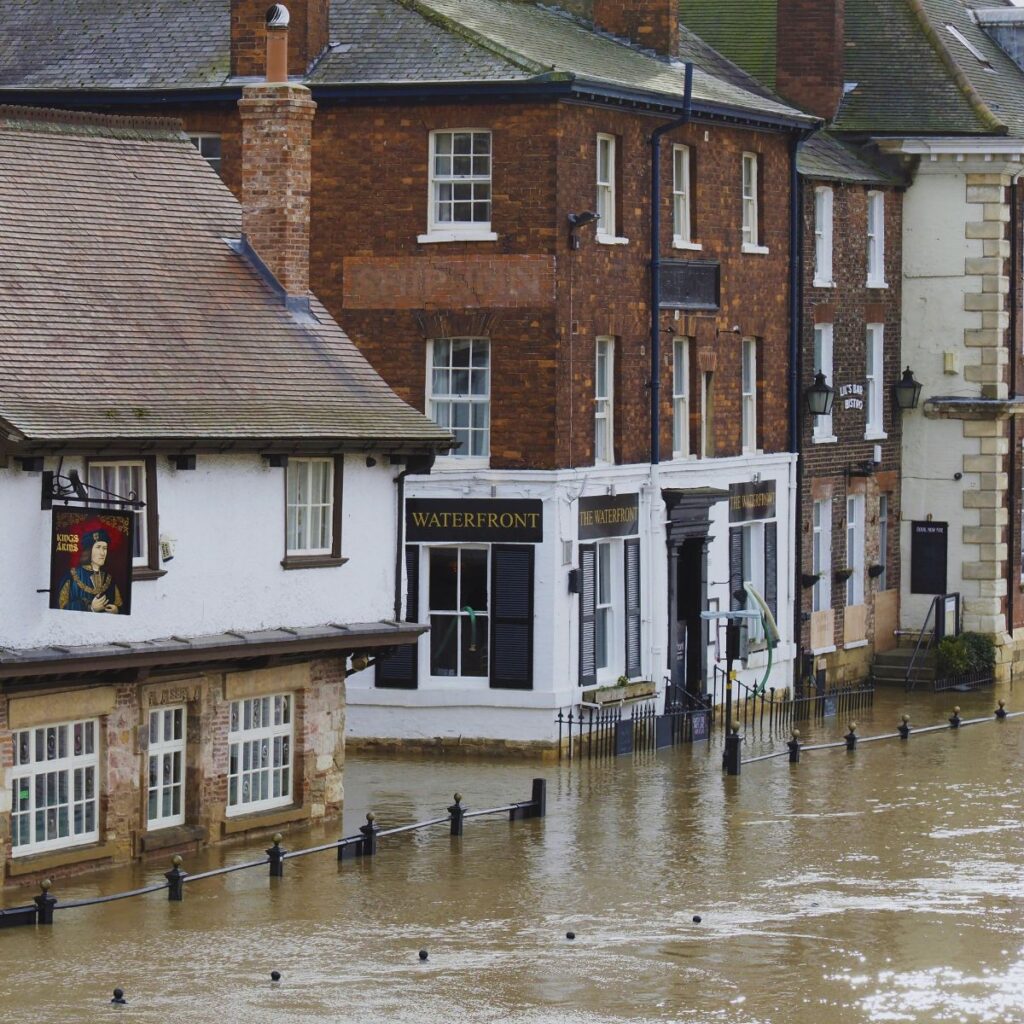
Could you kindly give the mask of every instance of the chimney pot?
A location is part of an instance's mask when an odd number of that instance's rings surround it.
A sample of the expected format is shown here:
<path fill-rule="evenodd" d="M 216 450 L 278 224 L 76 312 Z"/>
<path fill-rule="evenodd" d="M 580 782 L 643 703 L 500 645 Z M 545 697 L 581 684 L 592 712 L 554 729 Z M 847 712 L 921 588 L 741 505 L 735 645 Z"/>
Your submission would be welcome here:
<path fill-rule="evenodd" d="M 266 81 L 270 83 L 288 82 L 288 28 L 290 17 L 288 10 L 283 4 L 278 3 L 271 6 L 266 13 Z"/>

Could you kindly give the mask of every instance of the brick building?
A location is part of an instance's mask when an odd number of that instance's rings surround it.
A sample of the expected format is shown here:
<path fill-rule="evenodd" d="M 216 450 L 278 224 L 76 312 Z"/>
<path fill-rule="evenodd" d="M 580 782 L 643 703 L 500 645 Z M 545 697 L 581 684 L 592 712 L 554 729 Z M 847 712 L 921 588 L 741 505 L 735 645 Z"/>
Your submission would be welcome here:
<path fill-rule="evenodd" d="M 0 304 L 4 311 L 0 332 L 0 501 L 9 538 L 0 559 L 9 592 L 0 617 L 0 869 L 4 882 L 175 849 L 338 814 L 343 797 L 345 675 L 379 651 L 416 643 L 418 628 L 395 623 L 396 476 L 451 446 L 450 435 L 393 395 L 308 289 L 302 238 L 307 237 L 311 104 L 302 86 L 251 85 L 244 99 L 247 167 L 242 209 L 173 121 L 0 107 Z M 291 141 L 286 159 L 277 158 L 282 135 Z"/>
<path fill-rule="evenodd" d="M 406 477 L 406 618 L 432 627 L 417 654 L 348 681 L 350 734 L 363 739 L 453 738 L 551 742 L 556 714 L 596 687 L 625 679 L 706 689 L 716 639 L 699 614 L 746 604 L 745 581 L 764 594 L 782 629 L 770 683 L 790 686 L 796 654 L 791 565 L 796 505 L 790 410 L 793 156 L 798 135 L 816 122 L 764 92 L 737 84 L 734 69 L 679 25 L 675 2 L 569 3 L 566 10 L 504 0 L 365 0 L 333 5 L 292 3 L 291 73 L 307 82 L 318 105 L 313 140 L 311 281 L 315 290 L 398 395 L 452 429 L 461 446 L 428 477 Z M 177 115 L 232 188 L 239 187 L 238 125 L 232 103 L 259 56 L 251 39 L 262 3 L 224 0 L 223 4 L 183 4 L 158 26 L 139 16 L 110 24 L 104 53 L 47 35 L 39 3 L 10 12 L 12 33 L 40 48 L 38 62 L 4 71 L 3 80 L 23 101 L 55 102 L 54 90 L 75 88 L 77 105 L 160 110 Z M 684 110 L 684 58 L 696 66 L 690 122 L 664 134 L 660 150 L 661 309 L 651 333 L 651 131 L 679 119 Z M 743 678 L 761 682 L 769 659 L 757 636 Z M 173 65 L 163 58 L 156 37 L 179 41 Z"/>

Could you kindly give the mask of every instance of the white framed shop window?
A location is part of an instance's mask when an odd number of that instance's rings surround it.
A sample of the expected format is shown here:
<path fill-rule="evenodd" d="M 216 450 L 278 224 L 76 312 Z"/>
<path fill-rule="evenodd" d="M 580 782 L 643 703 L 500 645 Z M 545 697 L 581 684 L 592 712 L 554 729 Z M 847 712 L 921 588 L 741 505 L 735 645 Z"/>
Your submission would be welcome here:
<path fill-rule="evenodd" d="M 89 719 L 18 730 L 12 733 L 13 763 L 8 771 L 11 782 L 11 831 L 12 853 L 15 857 L 90 843 L 98 840 L 99 720 Z"/>
<path fill-rule="evenodd" d="M 274 695 L 231 701 L 229 734 L 228 815 L 238 815 L 286 805 L 293 802 L 292 783 L 293 694 L 284 693 Z"/>
<path fill-rule="evenodd" d="M 149 829 L 156 829 L 183 824 L 185 819 L 184 788 L 186 740 L 186 707 L 180 706 L 154 709 L 149 712 L 149 737 L 147 757 L 147 819 Z"/>
<path fill-rule="evenodd" d="M 472 680 L 486 682 L 489 674 L 491 557 L 489 546 L 460 546 L 432 546 L 426 549 L 428 561 L 427 596 L 428 621 L 431 628 L 429 640 L 429 675 L 436 681 Z"/>

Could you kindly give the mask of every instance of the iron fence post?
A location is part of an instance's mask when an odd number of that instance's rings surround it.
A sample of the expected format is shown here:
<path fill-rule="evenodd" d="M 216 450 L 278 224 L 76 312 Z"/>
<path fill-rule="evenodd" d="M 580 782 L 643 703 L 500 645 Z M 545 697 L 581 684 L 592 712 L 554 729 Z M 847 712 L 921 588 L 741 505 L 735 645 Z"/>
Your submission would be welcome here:
<path fill-rule="evenodd" d="M 37 924 L 52 925 L 54 908 L 58 900 L 49 893 L 52 883 L 50 879 L 45 879 L 40 884 L 41 893 L 33 898 L 37 909 Z"/>
<path fill-rule="evenodd" d="M 282 837 L 282 833 L 275 833 L 272 838 L 273 842 L 273 846 L 266 850 L 269 861 L 269 873 L 270 877 L 283 877 L 284 872 L 283 865 L 285 851 L 280 845 Z"/>
<path fill-rule="evenodd" d="M 183 901 L 183 884 L 187 874 L 181 870 L 182 858 L 180 854 L 175 854 L 172 858 L 172 868 L 167 872 L 164 875 L 168 883 L 168 901 Z"/>
<path fill-rule="evenodd" d="M 792 732 L 792 738 L 788 741 L 787 745 L 789 752 L 789 763 L 799 763 L 801 758 L 800 731 L 795 729 Z"/>
<path fill-rule="evenodd" d="M 849 731 L 844 738 L 846 742 L 846 750 L 856 750 L 858 738 L 856 734 L 857 722 L 849 722 Z"/>
<path fill-rule="evenodd" d="M 532 790 L 531 799 L 533 804 L 532 817 L 546 817 L 546 778 L 535 778 L 532 783 Z"/>
<path fill-rule="evenodd" d="M 901 716 L 901 723 L 898 727 L 898 731 L 901 739 L 906 740 L 908 739 L 911 732 L 910 721 L 909 715 L 905 714 Z"/>
<path fill-rule="evenodd" d="M 360 826 L 359 830 L 362 834 L 363 838 L 359 846 L 358 856 L 371 857 L 375 855 L 377 851 L 377 834 L 380 830 L 380 826 L 376 825 L 375 820 L 375 814 L 369 811 L 366 816 L 366 825 Z"/>
<path fill-rule="evenodd" d="M 951 729 L 957 729 L 961 726 L 960 710 L 960 706 L 954 706 L 952 716 L 948 719 Z"/>
<path fill-rule="evenodd" d="M 741 738 L 739 734 L 740 723 L 734 720 L 725 741 L 725 767 L 728 775 L 737 776 L 741 773 L 741 765 L 740 750 Z"/>
<path fill-rule="evenodd" d="M 999 699 L 997 703 L 998 705 L 994 712 L 996 719 L 1006 719 L 1007 713 L 1005 706 L 1005 700 Z"/>
<path fill-rule="evenodd" d="M 447 808 L 450 816 L 450 835 L 453 837 L 463 835 L 463 822 L 465 811 L 461 805 L 462 797 L 457 791 L 454 795 L 454 803 Z"/>

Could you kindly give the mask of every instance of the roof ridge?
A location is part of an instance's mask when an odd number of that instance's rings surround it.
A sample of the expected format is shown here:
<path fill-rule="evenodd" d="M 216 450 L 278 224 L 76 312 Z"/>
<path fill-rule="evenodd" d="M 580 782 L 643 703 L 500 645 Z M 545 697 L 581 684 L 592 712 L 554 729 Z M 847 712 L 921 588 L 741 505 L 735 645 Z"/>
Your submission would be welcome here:
<path fill-rule="evenodd" d="M 971 82 L 933 25 L 922 0 L 905 0 L 928 40 L 972 109 L 985 127 L 1000 134 L 1009 134 L 1009 126 L 998 117 Z"/>
<path fill-rule="evenodd" d="M 507 61 L 521 70 L 539 74 L 551 71 L 551 68 L 529 60 L 523 56 L 497 43 L 492 39 L 435 10 L 422 0 L 395 0 L 398 4 L 418 14 L 425 19 L 452 33 L 460 36 Z"/>
<path fill-rule="evenodd" d="M 37 126 L 44 129 L 51 126 L 104 129 L 114 134 L 125 129 L 137 134 L 144 133 L 183 135 L 182 122 L 176 118 L 100 114 L 84 111 L 16 105 L 0 104 L 0 123 L 7 125 L 14 123 L 28 127 Z"/>

